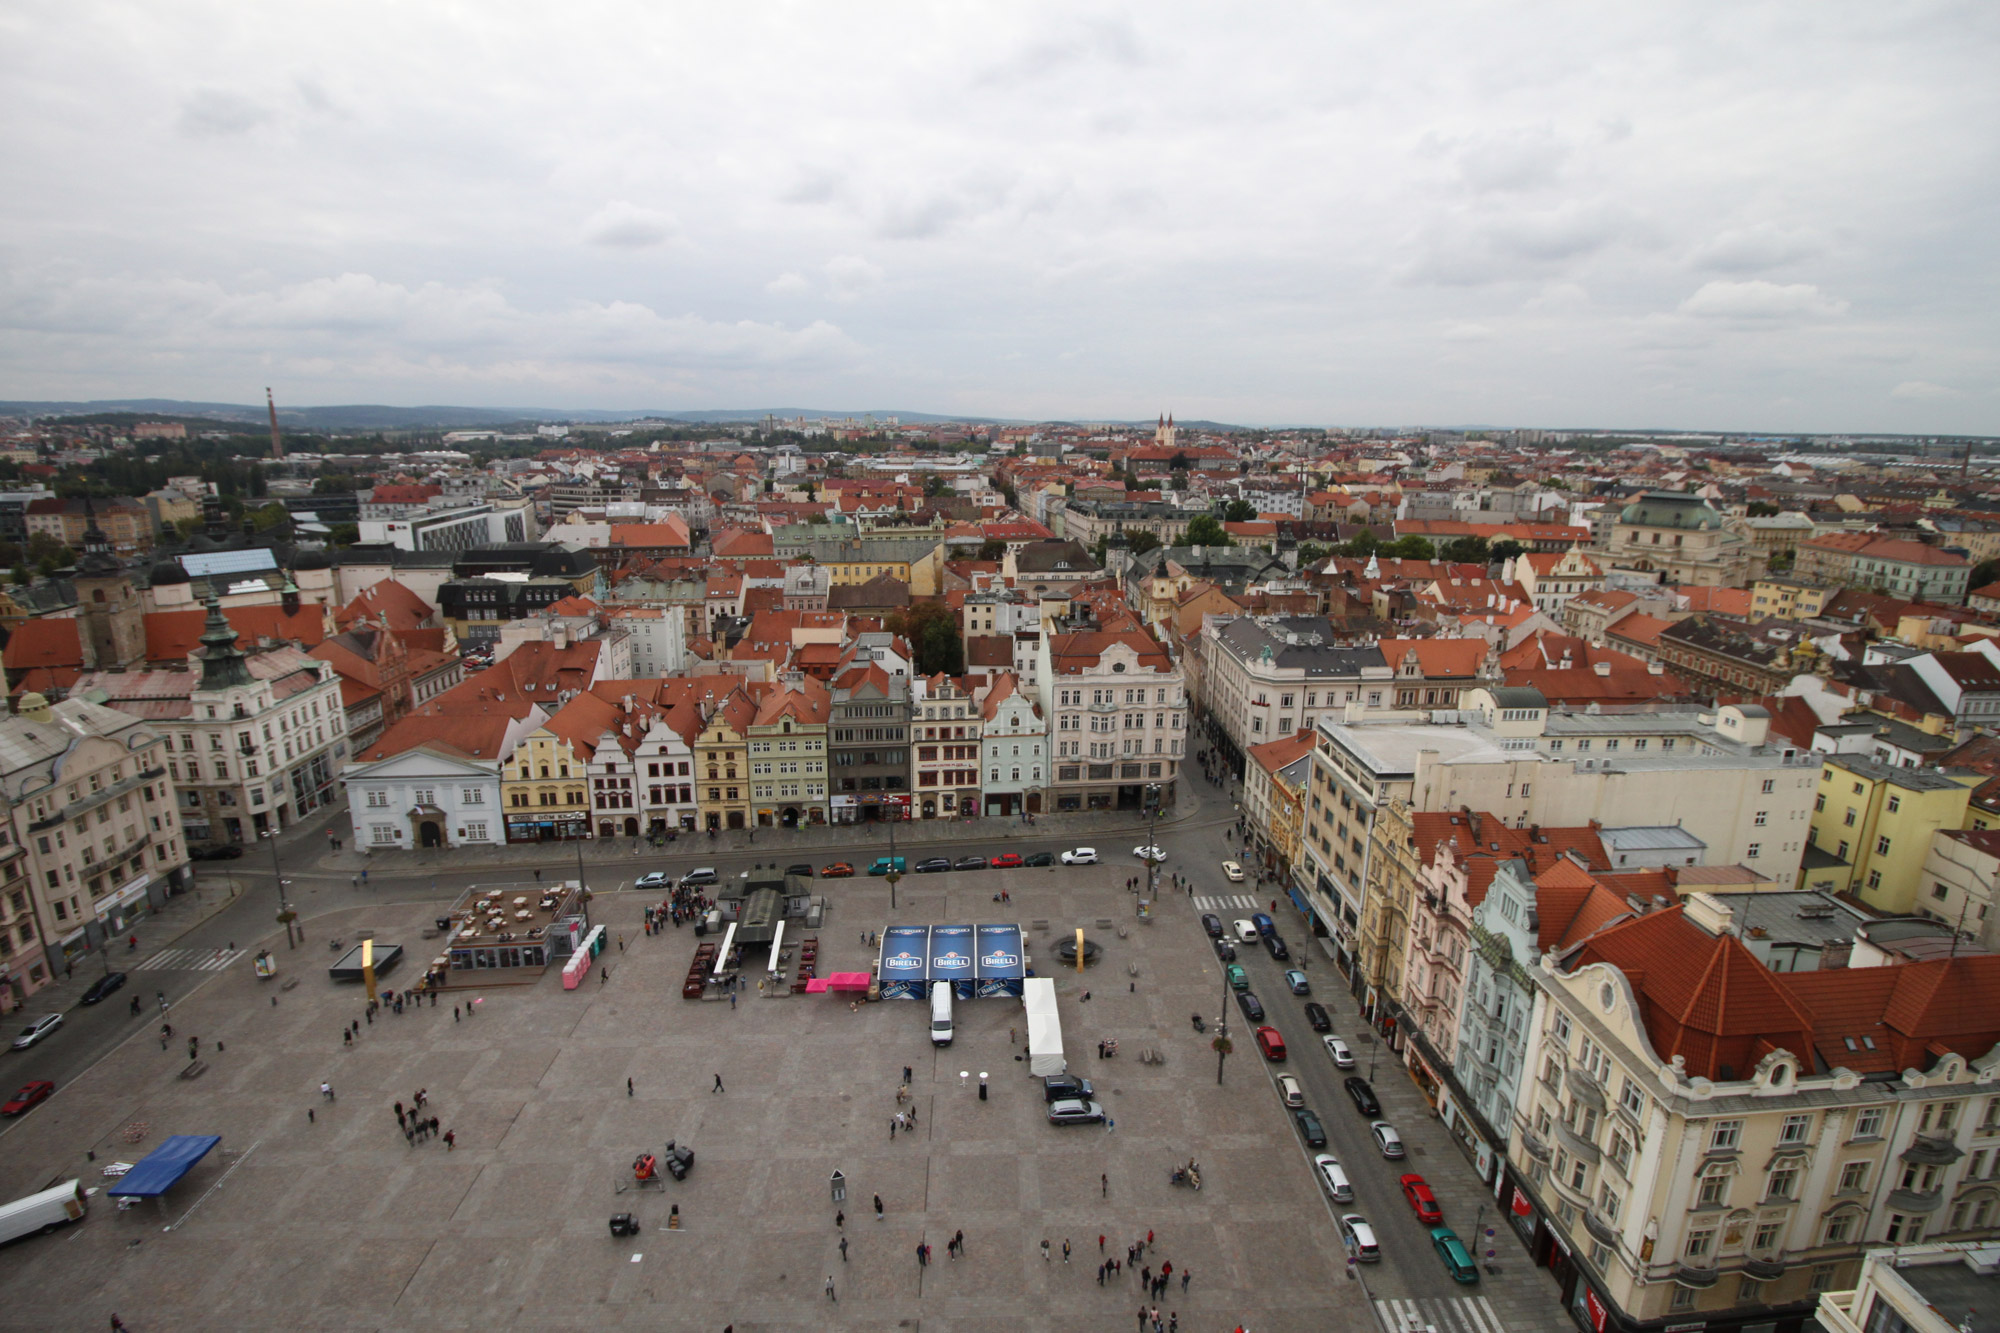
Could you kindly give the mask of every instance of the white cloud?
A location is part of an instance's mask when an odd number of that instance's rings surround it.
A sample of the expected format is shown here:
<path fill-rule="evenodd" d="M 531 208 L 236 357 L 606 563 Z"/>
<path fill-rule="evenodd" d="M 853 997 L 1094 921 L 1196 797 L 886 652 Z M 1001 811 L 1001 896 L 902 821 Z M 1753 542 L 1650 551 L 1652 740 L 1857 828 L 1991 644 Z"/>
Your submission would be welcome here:
<path fill-rule="evenodd" d="M 619 200 L 606 204 L 585 221 L 581 230 L 584 240 L 591 245 L 627 249 L 646 248 L 660 244 L 674 234 L 677 225 L 670 215 Z"/>
<path fill-rule="evenodd" d="M 1761 223 L 1752 226 L 1726 230 L 1701 243 L 1690 257 L 1696 267 L 1731 273 L 1753 273 L 1784 266 L 1817 256 L 1827 247 L 1823 237 L 1808 231 Z"/>
<path fill-rule="evenodd" d="M 1908 380 L 1898 383 L 1891 391 L 1890 396 L 1895 399 L 1924 401 L 1960 398 L 1964 396 L 1959 390 L 1927 381 Z"/>
<path fill-rule="evenodd" d="M 1746 281 L 1713 280 L 1705 284 L 1680 304 L 1680 312 L 1696 317 L 1743 321 L 1771 321 L 1836 317 L 1847 312 L 1848 302 L 1826 297 L 1815 284 L 1778 284 L 1759 279 Z"/>
<path fill-rule="evenodd" d="M 188 95 L 181 104 L 177 122 L 182 133 L 194 138 L 219 138 L 243 135 L 270 120 L 271 114 L 267 108 L 238 93 L 216 88 L 202 88 Z"/>
<path fill-rule="evenodd" d="M 834 299 L 845 301 L 854 300 L 882 281 L 884 275 L 882 269 L 864 258 L 853 255 L 841 255 L 828 260 L 823 267 L 829 293 Z"/>
<path fill-rule="evenodd" d="M 788 271 L 766 283 L 765 290 L 773 295 L 790 296 L 801 294 L 810 290 L 811 284 L 800 273 Z"/>

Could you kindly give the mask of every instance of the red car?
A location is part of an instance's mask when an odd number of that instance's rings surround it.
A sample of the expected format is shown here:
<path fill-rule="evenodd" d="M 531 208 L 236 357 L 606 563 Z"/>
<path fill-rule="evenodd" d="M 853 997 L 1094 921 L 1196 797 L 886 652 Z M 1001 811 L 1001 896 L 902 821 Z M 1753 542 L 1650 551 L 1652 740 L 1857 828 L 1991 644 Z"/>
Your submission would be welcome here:
<path fill-rule="evenodd" d="M 53 1082 L 43 1080 L 29 1083 L 21 1088 L 10 1100 L 0 1107 L 0 1114 L 11 1117 L 21 1115 L 48 1098 L 56 1088 Z"/>
<path fill-rule="evenodd" d="M 836 862 L 824 866 L 819 872 L 821 877 L 850 877 L 855 873 L 852 864 L 841 862 Z"/>
<path fill-rule="evenodd" d="M 1023 858 L 1020 854 L 1006 853 L 994 856 L 988 861 L 989 868 L 996 869 L 1021 867 Z"/>
<path fill-rule="evenodd" d="M 1266 1025 L 1257 1027 L 1255 1034 L 1257 1045 L 1264 1056 L 1271 1062 L 1282 1062 L 1286 1060 L 1287 1052 L 1281 1034 L 1273 1027 Z"/>
<path fill-rule="evenodd" d="M 1406 1174 L 1400 1177 L 1401 1189 L 1420 1222 L 1428 1226 L 1439 1226 L 1443 1220 L 1442 1211 L 1431 1190 L 1420 1174 Z"/>

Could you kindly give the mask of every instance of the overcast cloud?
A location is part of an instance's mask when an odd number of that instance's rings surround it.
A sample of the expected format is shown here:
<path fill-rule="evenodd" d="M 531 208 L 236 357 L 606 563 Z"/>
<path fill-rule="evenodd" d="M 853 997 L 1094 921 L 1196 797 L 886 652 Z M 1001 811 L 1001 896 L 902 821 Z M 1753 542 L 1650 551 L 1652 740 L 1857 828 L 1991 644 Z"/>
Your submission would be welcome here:
<path fill-rule="evenodd" d="M 8 128 L 0 149 L 0 397 L 170 397 L 300 405 L 357 402 L 691 409 L 793 405 L 1040 417 L 1204 417 L 1240 422 L 1421 423 L 2000 433 L 2000 8 L 1989 3 L 1090 5 L 315 3 L 16 1 L 0 11 Z"/>

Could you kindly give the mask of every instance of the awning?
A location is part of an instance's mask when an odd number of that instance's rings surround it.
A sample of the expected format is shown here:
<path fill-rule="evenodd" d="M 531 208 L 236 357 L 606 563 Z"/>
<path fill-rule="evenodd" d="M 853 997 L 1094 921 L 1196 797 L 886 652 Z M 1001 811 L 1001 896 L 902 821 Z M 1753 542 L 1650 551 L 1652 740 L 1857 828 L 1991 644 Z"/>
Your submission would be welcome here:
<path fill-rule="evenodd" d="M 168 1139 L 135 1166 L 106 1191 L 110 1196 L 158 1197 L 174 1186 L 200 1161 L 220 1143 L 220 1137 L 177 1135 Z"/>

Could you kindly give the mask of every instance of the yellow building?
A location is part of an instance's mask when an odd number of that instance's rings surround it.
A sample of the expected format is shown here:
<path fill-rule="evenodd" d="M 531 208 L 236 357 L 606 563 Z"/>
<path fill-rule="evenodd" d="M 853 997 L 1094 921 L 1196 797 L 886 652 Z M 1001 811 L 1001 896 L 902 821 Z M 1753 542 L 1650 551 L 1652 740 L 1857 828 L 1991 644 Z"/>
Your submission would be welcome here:
<path fill-rule="evenodd" d="M 571 742 L 543 726 L 525 737 L 515 751 L 501 766 L 501 796 L 506 822 L 506 840 L 511 843 L 574 839 L 589 837 L 589 810 L 584 756 L 579 756 Z"/>
<path fill-rule="evenodd" d="M 1811 822 L 1810 847 L 1825 855 L 1806 857 L 1798 887 L 1833 892 L 1849 892 L 1866 907 L 1892 915 L 1914 912 L 1924 866 L 1937 830 L 1966 828 L 1971 790 L 1982 780 L 1978 774 L 1895 767 L 1853 755 L 1833 755 L 1824 761 Z"/>
<path fill-rule="evenodd" d="M 1826 603 L 1839 589 L 1835 587 L 1804 580 L 1772 576 L 1755 580 L 1752 585 L 1752 611 L 1755 616 L 1799 620 L 1814 618 L 1822 614 Z"/>
<path fill-rule="evenodd" d="M 755 682 L 733 692 L 708 715 L 693 744 L 695 756 L 696 795 L 700 827 L 708 829 L 738 829 L 748 826 L 751 788 L 746 734 L 758 711 L 752 692 L 760 696 L 770 687 Z"/>
<path fill-rule="evenodd" d="M 755 715 L 744 731 L 755 821 L 759 827 L 796 827 L 827 822 L 826 740 L 832 693 L 822 681 L 797 673 L 789 673 L 765 695 Z"/>
<path fill-rule="evenodd" d="M 1419 888 L 1419 862 L 1412 809 L 1401 796 L 1392 796 L 1380 807 L 1370 837 L 1373 844 L 1369 867 L 1371 880 L 1364 900 L 1360 952 L 1365 981 L 1399 1005 L 1404 1004 L 1402 985 L 1408 927 L 1412 901 Z"/>

